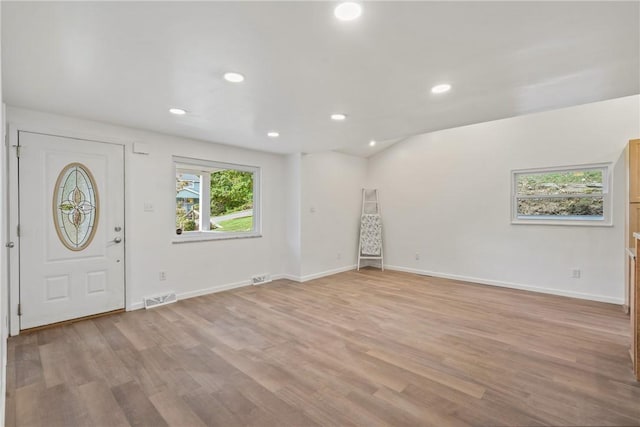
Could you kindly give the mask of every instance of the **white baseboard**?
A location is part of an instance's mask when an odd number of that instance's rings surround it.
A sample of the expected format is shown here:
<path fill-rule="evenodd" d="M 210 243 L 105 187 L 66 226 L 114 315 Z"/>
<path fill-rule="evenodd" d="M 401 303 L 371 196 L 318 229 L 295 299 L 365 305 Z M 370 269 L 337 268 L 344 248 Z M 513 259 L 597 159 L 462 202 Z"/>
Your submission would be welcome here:
<path fill-rule="evenodd" d="M 290 274 L 282 274 L 278 276 L 278 279 L 285 279 L 297 282 L 299 282 L 301 281 L 300 276 L 298 276 Z M 275 277 L 273 280 L 277 280 Z"/>
<path fill-rule="evenodd" d="M 247 286 L 251 286 L 251 281 L 249 280 L 242 281 L 233 283 L 214 286 L 197 290 L 179 293 L 177 293 L 178 301 L 195 297 L 242 287 Z M 286 279 L 301 283 L 315 279 L 355 269 L 356 265 L 355 264 L 335 269 L 303 276 L 297 276 L 289 274 L 280 274 L 272 275 L 271 280 L 275 281 L 279 279 Z M 126 308 L 127 311 L 132 311 L 144 308 L 144 303 L 142 301 L 133 303 Z"/>
<path fill-rule="evenodd" d="M 499 281 L 459 275 L 429 271 L 406 267 L 389 265 L 385 265 L 385 269 L 436 277 L 493 286 L 509 288 L 556 295 L 615 304 L 622 305 L 625 299 L 600 295 L 583 293 L 550 288 L 546 288 L 510 282 Z"/>
<path fill-rule="evenodd" d="M 624 302 L 623 298 L 616 298 L 607 296 L 583 293 L 528 285 L 510 282 L 491 280 L 474 277 L 459 275 L 423 270 L 401 266 L 385 265 L 385 269 L 461 281 L 493 286 L 509 288 L 576 298 L 616 304 L 622 305 Z M 282 274 L 272 275 L 272 282 L 281 279 L 286 279 L 301 283 L 320 278 L 356 269 L 356 264 L 303 276 L 299 276 L 288 274 Z M 251 286 L 251 280 L 243 281 L 190 291 L 177 294 L 178 300 L 181 300 L 247 286 Z M 143 302 L 136 302 L 127 307 L 127 312 L 144 308 Z"/>
<path fill-rule="evenodd" d="M 177 293 L 177 297 L 178 301 L 195 297 L 242 287 L 247 286 L 251 286 L 251 281 L 249 280 L 242 281 L 233 283 L 214 286 L 197 290 L 179 293 Z M 136 302 L 127 307 L 127 311 L 132 311 L 144 308 L 144 302 Z M 276 280 L 275 277 L 274 275 L 273 280 Z"/>
<path fill-rule="evenodd" d="M 243 281 L 215 286 L 198 290 L 180 293 L 177 294 L 178 300 L 182 300 L 218 292 L 229 290 L 252 285 L 250 280 Z"/>
<path fill-rule="evenodd" d="M 131 304 L 124 309 L 127 311 L 133 311 L 138 310 L 144 308 L 144 303 L 142 302 L 136 302 Z"/>
<path fill-rule="evenodd" d="M 294 280 L 298 282 L 303 283 L 312 280 L 348 271 L 355 270 L 357 266 L 354 264 L 334 269 L 302 276 L 299 276 L 295 278 L 291 278 L 290 280 Z"/>

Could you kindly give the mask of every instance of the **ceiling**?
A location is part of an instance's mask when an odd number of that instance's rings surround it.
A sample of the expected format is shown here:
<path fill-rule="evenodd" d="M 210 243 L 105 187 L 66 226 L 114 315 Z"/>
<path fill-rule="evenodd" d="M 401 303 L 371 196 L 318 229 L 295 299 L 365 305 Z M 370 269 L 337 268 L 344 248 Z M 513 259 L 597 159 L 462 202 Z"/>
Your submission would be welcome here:
<path fill-rule="evenodd" d="M 365 157 L 407 136 L 420 133 L 640 93 L 640 2 L 365 2 L 360 19 L 344 23 L 332 15 L 337 2 L 13 2 L 2 1 L 2 70 L 4 99 L 7 104 L 254 149 L 281 153 L 335 150 Z M 234 84 L 221 78 L 228 70 L 245 74 L 245 82 Z M 429 88 L 439 83 L 451 83 L 451 92 L 433 95 Z M 180 117 L 167 113 L 170 107 L 185 108 L 189 113 Z M 328 117 L 335 112 L 347 113 L 347 121 L 335 122 Z M 275 140 L 265 135 L 271 129 L 281 132 Z M 379 141 L 375 148 L 368 145 L 371 139 Z"/>

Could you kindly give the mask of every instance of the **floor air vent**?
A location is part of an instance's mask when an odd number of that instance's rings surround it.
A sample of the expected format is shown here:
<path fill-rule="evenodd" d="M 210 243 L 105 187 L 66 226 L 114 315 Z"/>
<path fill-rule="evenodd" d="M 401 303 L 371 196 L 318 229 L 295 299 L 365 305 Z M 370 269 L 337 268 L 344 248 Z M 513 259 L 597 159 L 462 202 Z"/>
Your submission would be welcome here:
<path fill-rule="evenodd" d="M 175 292 L 171 292 L 166 294 L 150 297 L 144 297 L 144 305 L 145 309 L 153 308 L 156 307 L 176 302 L 177 300 L 177 296 Z"/>

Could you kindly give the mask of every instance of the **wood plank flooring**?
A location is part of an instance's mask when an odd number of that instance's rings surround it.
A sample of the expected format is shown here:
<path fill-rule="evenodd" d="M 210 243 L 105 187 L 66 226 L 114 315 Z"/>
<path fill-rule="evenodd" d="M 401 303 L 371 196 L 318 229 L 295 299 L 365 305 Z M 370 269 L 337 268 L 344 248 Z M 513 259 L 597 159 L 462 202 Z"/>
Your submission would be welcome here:
<path fill-rule="evenodd" d="M 302 284 L 283 280 L 259 287 L 248 287 L 186 300 L 160 308 L 113 315 L 10 338 L 7 383 L 6 426 L 306 426 L 327 425 L 354 426 L 405 425 L 436 426 L 636 426 L 640 425 L 640 384 L 633 380 L 630 361 L 628 320 L 619 306 L 400 273 L 367 270 L 348 272 Z"/>

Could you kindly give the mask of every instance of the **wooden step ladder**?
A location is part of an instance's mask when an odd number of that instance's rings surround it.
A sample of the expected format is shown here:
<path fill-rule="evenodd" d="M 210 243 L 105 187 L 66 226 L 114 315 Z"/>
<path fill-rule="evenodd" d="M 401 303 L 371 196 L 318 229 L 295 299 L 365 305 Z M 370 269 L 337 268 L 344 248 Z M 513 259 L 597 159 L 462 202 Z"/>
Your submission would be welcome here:
<path fill-rule="evenodd" d="M 384 271 L 382 237 L 382 228 L 381 213 L 377 189 L 362 189 L 362 205 L 357 268 L 359 271 L 362 260 L 379 260 L 381 270 Z"/>

